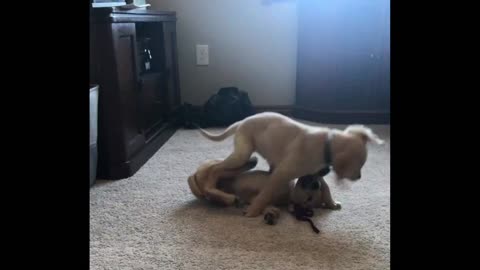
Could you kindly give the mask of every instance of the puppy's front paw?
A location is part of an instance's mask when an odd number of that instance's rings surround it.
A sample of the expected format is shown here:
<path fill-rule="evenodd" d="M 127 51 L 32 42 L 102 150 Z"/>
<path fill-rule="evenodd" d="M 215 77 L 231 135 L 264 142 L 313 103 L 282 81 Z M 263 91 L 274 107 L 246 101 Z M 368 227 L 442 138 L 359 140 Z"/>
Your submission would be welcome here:
<path fill-rule="evenodd" d="M 333 210 L 339 210 L 343 207 L 342 206 L 340 202 L 335 202 L 335 204 L 330 208 Z"/>
<path fill-rule="evenodd" d="M 241 198 L 235 197 L 234 205 L 236 208 L 240 208 L 244 207 L 245 203 L 244 202 L 239 199 Z"/>
<path fill-rule="evenodd" d="M 264 221 L 269 225 L 274 225 L 276 220 L 274 214 L 272 213 L 266 213 L 264 216 Z"/>
<path fill-rule="evenodd" d="M 340 210 L 342 207 L 340 202 L 336 202 L 332 203 L 322 203 L 320 207 L 326 209 L 336 210 Z"/>

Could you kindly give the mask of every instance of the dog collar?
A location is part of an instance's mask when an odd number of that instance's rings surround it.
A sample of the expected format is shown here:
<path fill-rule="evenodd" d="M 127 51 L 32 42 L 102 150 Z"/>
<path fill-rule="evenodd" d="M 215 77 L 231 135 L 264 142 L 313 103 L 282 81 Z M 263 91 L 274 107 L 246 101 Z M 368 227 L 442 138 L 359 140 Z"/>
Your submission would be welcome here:
<path fill-rule="evenodd" d="M 333 137 L 332 131 L 331 133 L 330 130 L 327 134 L 327 138 L 325 142 L 324 151 L 324 158 L 326 166 L 325 168 L 321 169 L 318 173 L 319 176 L 322 177 L 328 174 L 329 173 L 331 169 L 330 168 L 332 165 L 332 160 L 331 141 Z"/>

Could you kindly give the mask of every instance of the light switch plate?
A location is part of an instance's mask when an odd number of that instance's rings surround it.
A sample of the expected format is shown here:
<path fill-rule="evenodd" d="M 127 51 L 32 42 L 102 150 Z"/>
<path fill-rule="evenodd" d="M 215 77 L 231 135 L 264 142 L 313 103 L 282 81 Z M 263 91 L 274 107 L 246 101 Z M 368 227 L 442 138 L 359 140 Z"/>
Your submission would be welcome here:
<path fill-rule="evenodd" d="M 196 45 L 196 59 L 197 65 L 209 65 L 209 50 L 208 45 Z"/>

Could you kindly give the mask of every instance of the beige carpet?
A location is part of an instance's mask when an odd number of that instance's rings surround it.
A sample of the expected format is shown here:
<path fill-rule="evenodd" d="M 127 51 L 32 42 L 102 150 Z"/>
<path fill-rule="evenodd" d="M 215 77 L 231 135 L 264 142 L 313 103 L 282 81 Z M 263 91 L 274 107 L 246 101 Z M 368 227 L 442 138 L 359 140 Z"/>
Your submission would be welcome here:
<path fill-rule="evenodd" d="M 231 150 L 231 140 L 219 143 L 209 142 L 192 130 L 180 130 L 131 178 L 118 181 L 100 181 L 90 190 L 90 269 L 312 269 L 390 269 L 390 130 L 388 126 L 371 126 L 387 143 L 382 146 L 371 146 L 368 160 L 362 172 L 362 180 L 346 187 L 337 185 L 327 177 L 335 199 L 343 203 L 341 211 L 317 210 L 314 219 L 321 231 L 320 235 L 314 234 L 307 223 L 297 221 L 285 212 L 276 226 L 265 225 L 261 218 L 247 218 L 242 216 L 241 209 L 213 207 L 198 201 L 190 194 L 186 180 L 188 175 L 195 170 L 199 163 L 207 159 L 226 157 Z M 262 162 L 260 168 L 267 169 L 266 163 Z"/>

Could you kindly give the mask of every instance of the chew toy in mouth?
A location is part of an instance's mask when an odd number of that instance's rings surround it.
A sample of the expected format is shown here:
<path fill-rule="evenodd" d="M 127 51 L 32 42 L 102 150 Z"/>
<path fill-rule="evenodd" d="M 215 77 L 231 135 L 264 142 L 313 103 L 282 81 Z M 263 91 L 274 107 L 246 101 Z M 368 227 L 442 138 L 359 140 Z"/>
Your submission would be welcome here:
<path fill-rule="evenodd" d="M 310 225 L 313 231 L 318 234 L 320 232 L 319 229 L 318 229 L 310 218 L 311 217 L 313 217 L 313 209 L 300 206 L 298 204 L 294 204 L 294 209 L 292 213 L 295 216 L 297 220 L 309 222 Z"/>

